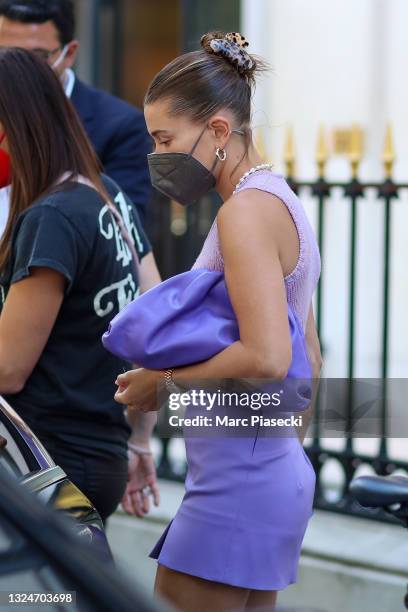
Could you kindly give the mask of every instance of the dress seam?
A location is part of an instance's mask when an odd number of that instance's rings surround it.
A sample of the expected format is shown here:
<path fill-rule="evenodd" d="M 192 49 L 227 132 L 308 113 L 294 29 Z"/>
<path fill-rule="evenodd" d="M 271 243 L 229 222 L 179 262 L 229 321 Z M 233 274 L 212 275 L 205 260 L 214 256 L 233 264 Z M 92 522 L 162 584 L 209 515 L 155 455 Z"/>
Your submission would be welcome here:
<path fill-rule="evenodd" d="M 237 504 L 236 512 L 235 514 L 233 528 L 230 533 L 228 548 L 228 552 L 227 552 L 223 575 L 222 576 L 223 580 L 227 580 L 226 576 L 227 576 L 230 569 L 229 565 L 230 561 L 232 544 L 233 537 L 234 537 L 237 524 L 238 517 L 241 505 Z M 249 473 L 250 469 L 249 466 L 246 470 L 245 479 L 242 486 L 246 486 L 249 478 Z"/>

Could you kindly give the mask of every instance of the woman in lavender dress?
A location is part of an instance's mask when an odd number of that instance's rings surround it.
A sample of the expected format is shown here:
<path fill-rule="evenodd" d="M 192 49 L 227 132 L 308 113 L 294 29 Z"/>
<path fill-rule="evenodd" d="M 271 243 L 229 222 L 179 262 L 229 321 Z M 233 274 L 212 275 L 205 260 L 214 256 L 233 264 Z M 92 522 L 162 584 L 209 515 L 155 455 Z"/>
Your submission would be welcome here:
<path fill-rule="evenodd" d="M 155 151 L 150 160 L 152 181 L 163 192 L 184 204 L 194 201 L 213 186 L 224 200 L 194 267 L 223 271 L 239 325 L 240 340 L 205 362 L 164 372 L 136 369 L 118 377 L 117 402 L 129 404 L 131 410 L 156 410 L 156 385 L 161 378 L 168 382 L 190 379 L 285 378 L 292 360 L 287 308 L 289 303 L 303 325 L 314 379 L 318 378 L 321 365 L 320 348 L 313 317 L 312 298 L 320 273 L 320 259 L 316 240 L 301 203 L 282 176 L 273 172 L 261 159 L 252 142 L 250 126 L 251 100 L 256 73 L 265 67 L 263 62 L 246 52 L 247 41 L 238 34 L 210 33 L 201 38 L 202 49 L 180 56 L 160 71 L 151 84 L 145 98 L 145 113 L 148 129 L 155 142 Z M 205 436 L 186 438 L 188 469 L 185 495 L 178 511 L 150 554 L 158 563 L 155 589 L 178 609 L 188 611 L 273 609 L 278 591 L 296 581 L 301 545 L 312 510 L 315 482 L 315 473 L 297 437 L 214 438 Z"/>

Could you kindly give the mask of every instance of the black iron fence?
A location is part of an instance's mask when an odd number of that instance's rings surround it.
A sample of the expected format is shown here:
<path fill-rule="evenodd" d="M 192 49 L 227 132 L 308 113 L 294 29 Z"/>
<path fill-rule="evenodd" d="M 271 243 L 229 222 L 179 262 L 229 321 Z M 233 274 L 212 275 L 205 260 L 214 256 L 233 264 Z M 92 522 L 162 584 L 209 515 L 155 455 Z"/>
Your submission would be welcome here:
<path fill-rule="evenodd" d="M 358 208 L 368 204 L 366 197 L 367 191 L 371 191 L 370 206 L 374 202 L 382 207 L 383 213 L 382 227 L 383 237 L 382 269 L 378 272 L 382 275 L 382 302 L 372 307 L 381 310 L 381 344 L 378 358 L 381 379 L 383 387 L 378 449 L 376 455 L 357 451 L 352 425 L 340 451 L 325 445 L 319 426 L 320 395 L 316 403 L 316 412 L 313 426 L 308 433 L 305 449 L 314 467 L 317 477 L 315 504 L 316 508 L 393 522 L 382 510 L 366 510 L 353 501 L 348 492 L 349 483 L 361 466 L 369 466 L 373 473 L 387 475 L 401 470 L 408 473 L 408 446 L 405 460 L 390 459 L 387 431 L 388 406 L 387 401 L 387 380 L 389 376 L 390 350 L 390 275 L 392 238 L 391 233 L 393 206 L 404 190 L 408 190 L 408 183 L 397 183 L 391 178 L 394 158 L 391 133 L 388 127 L 383 155 L 385 178 L 377 182 L 364 182 L 357 178 L 361 156 L 357 138 L 350 152 L 351 178 L 347 181 L 331 181 L 325 179 L 325 167 L 327 156 L 320 135 L 317 155 L 318 177 L 315 181 L 299 181 L 293 176 L 294 162 L 293 148 L 290 139 L 285 153 L 286 179 L 295 193 L 313 198 L 316 204 L 315 228 L 322 258 L 322 272 L 316 295 L 316 319 L 324 355 L 325 339 L 322 333 L 325 318 L 323 292 L 326 271 L 325 232 L 327 207 L 334 190 L 341 191 L 344 206 L 350 209 L 348 217 L 349 229 L 348 309 L 347 344 L 347 377 L 350 391 L 345 406 L 346 419 L 352 420 L 351 409 L 353 401 L 353 381 L 356 375 L 355 361 L 356 349 L 356 271 L 359 234 L 358 229 Z M 219 202 L 216 196 L 208 196 L 192 207 L 183 208 L 158 196 L 152 206 L 151 233 L 158 262 L 164 278 L 188 269 L 195 260 L 218 209 Z M 170 447 L 173 443 L 171 439 L 163 439 L 159 473 L 162 477 L 183 481 L 185 473 L 183 466 L 175 469 L 171 456 Z M 327 463 L 334 460 L 342 474 L 334 496 L 330 494 L 330 484 L 325 483 L 322 473 Z"/>

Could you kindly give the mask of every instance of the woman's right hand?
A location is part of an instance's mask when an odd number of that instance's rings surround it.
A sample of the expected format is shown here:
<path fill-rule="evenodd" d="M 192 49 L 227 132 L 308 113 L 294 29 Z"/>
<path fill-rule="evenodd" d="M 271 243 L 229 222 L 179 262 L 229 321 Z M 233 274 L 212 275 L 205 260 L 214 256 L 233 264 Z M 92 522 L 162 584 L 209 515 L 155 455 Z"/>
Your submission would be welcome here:
<path fill-rule="evenodd" d="M 151 505 L 150 496 L 151 494 L 155 506 L 159 506 L 160 500 L 159 488 L 157 484 L 156 469 L 152 454 L 145 454 L 137 455 L 129 451 L 128 476 L 128 481 L 125 492 L 122 499 L 122 506 L 126 513 L 142 518 L 150 511 Z M 146 487 L 150 491 L 143 491 Z"/>
<path fill-rule="evenodd" d="M 119 375 L 114 383 L 119 387 L 113 398 L 120 404 L 127 405 L 129 411 L 138 410 L 143 412 L 156 411 L 160 409 L 157 399 L 157 388 L 159 381 L 163 378 L 164 372 L 142 368 L 137 368 Z"/>

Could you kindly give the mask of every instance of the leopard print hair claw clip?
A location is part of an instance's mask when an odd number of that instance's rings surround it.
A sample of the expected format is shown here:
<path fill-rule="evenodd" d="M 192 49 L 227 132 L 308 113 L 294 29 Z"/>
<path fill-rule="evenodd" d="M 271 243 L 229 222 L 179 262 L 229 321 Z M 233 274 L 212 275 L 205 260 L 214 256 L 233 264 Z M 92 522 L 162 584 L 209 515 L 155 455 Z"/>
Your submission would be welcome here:
<path fill-rule="evenodd" d="M 253 68 L 254 63 L 247 51 L 245 49 L 249 44 L 245 37 L 235 31 L 230 33 L 226 34 L 224 38 L 215 38 L 210 41 L 209 45 L 214 54 L 218 55 L 227 59 L 230 63 L 234 65 L 240 74 L 244 75 Z"/>

